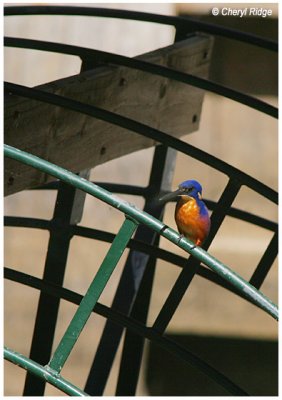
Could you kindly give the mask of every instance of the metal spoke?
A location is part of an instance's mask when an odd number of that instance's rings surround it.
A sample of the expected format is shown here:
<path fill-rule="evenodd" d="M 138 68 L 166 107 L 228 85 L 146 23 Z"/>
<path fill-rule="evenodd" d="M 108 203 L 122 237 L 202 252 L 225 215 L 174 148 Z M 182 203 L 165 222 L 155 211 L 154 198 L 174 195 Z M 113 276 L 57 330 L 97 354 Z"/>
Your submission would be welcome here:
<path fill-rule="evenodd" d="M 49 363 L 50 368 L 60 372 L 78 338 L 92 311 L 107 283 L 120 258 L 122 255 L 130 238 L 134 232 L 137 226 L 136 222 L 130 219 L 126 218 L 111 246 L 93 281 L 81 302 L 80 305 L 59 344 L 52 358 Z"/>

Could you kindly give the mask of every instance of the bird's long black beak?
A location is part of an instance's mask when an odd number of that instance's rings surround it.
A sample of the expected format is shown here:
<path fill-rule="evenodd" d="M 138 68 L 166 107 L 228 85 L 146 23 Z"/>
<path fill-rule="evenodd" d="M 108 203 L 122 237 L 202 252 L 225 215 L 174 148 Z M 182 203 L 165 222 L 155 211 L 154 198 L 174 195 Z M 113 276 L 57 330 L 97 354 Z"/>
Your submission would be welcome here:
<path fill-rule="evenodd" d="M 159 202 L 164 203 L 174 200 L 179 196 L 183 194 L 183 189 L 178 188 L 176 191 L 166 194 L 160 198 L 159 197 Z"/>

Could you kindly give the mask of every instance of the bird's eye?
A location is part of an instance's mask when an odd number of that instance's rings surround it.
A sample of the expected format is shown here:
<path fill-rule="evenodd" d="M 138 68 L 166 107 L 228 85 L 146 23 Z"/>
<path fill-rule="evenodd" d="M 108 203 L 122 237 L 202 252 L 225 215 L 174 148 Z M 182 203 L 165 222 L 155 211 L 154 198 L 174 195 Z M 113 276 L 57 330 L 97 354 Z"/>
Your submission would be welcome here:
<path fill-rule="evenodd" d="M 187 193 L 189 193 L 193 191 L 194 187 L 186 187 L 185 189 L 184 187 L 184 192 Z"/>

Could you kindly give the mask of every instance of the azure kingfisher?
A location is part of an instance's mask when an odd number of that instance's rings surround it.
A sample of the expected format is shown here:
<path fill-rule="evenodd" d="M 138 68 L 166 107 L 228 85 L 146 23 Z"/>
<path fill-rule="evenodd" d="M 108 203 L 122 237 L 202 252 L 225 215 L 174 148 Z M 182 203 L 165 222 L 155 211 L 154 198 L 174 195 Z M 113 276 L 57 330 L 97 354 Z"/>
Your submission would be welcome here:
<path fill-rule="evenodd" d="M 194 242 L 196 246 L 201 246 L 205 240 L 209 233 L 210 227 L 210 219 L 207 207 L 202 200 L 202 188 L 199 182 L 195 180 L 188 180 L 181 183 L 176 191 L 170 193 L 164 196 L 160 200 L 161 202 L 165 202 L 178 198 L 175 210 L 175 219 L 178 230 L 182 236 L 184 236 Z"/>

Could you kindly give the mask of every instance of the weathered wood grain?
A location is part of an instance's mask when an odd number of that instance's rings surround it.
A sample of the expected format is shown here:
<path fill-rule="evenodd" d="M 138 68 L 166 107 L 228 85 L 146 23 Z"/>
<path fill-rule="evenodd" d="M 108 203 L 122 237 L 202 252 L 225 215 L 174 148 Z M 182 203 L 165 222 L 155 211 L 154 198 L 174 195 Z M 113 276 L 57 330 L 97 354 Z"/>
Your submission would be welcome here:
<path fill-rule="evenodd" d="M 9 95 L 5 99 L 5 143 L 29 152 L 75 172 L 90 168 L 129 153 L 155 145 L 154 141 L 130 131 L 82 114 L 40 102 Z M 133 69 L 132 68 L 112 66 L 99 67 L 80 74 L 40 86 L 40 89 L 106 109 L 159 129 L 176 137 L 190 133 L 198 129 L 203 99 L 204 91 L 185 84 Z M 203 77 L 207 77 L 213 38 L 202 35 L 196 35 L 173 45 L 139 56 L 139 59 L 155 63 Z M 6 195 L 47 183 L 54 179 L 32 168 L 6 158 L 4 185 Z"/>

